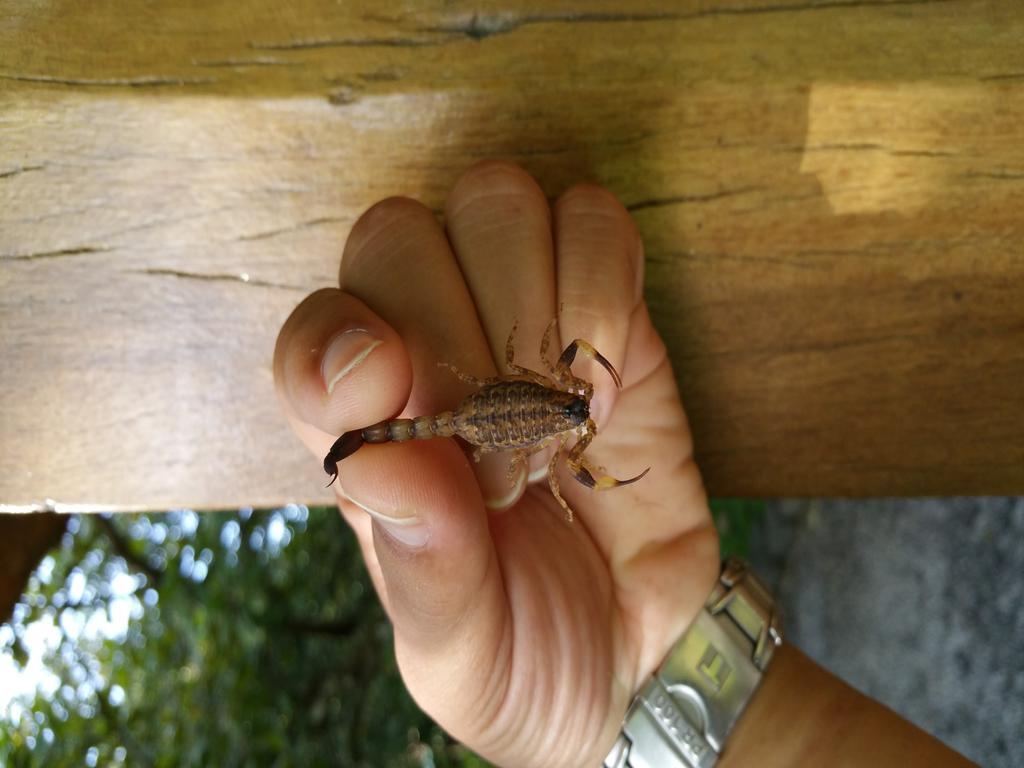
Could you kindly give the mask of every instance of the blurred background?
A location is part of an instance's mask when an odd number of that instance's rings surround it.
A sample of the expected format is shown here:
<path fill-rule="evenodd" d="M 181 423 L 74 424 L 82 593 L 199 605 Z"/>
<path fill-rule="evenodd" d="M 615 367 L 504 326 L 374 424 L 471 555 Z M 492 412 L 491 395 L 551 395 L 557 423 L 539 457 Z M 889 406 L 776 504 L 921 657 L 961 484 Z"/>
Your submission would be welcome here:
<path fill-rule="evenodd" d="M 368 581 L 355 541 L 334 508 L 292 505 L 273 510 L 202 513 L 184 510 L 142 515 L 83 515 L 64 518 L 56 545 L 46 552 L 0 631 L 0 764 L 15 766 L 204 765 L 479 766 L 487 764 L 445 735 L 408 697 L 395 668 L 390 628 Z M 745 555 L 776 590 L 784 607 L 786 636 L 819 662 L 984 766 L 1020 766 L 1024 760 L 1024 586 L 1024 499 L 713 501 L 723 552 Z"/>

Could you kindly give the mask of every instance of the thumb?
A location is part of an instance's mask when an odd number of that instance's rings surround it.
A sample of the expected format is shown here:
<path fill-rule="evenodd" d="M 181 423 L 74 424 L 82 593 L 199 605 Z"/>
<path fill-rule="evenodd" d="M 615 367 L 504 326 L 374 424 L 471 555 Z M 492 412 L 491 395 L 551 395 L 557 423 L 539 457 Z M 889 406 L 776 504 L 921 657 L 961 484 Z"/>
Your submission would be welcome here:
<path fill-rule="evenodd" d="M 480 716 L 487 717 L 486 701 L 499 702 L 502 676 L 494 663 L 510 623 L 505 621 L 507 605 L 477 475 L 461 449 L 450 438 L 364 446 L 340 463 L 336 489 L 342 511 L 358 537 L 369 570 L 395 628 L 396 655 L 407 687 L 423 708 L 454 735 L 471 734 Z M 412 384 L 408 356 L 398 334 L 363 303 L 339 290 L 324 290 L 309 296 L 294 312 L 280 333 L 275 356 L 275 381 L 283 407 L 295 432 L 320 459 L 339 433 L 395 414 L 408 397 Z M 332 352 L 338 340 L 349 357 Z M 362 333 L 381 343 L 367 344 Z"/>
<path fill-rule="evenodd" d="M 506 626 L 504 590 L 488 525 L 488 518 L 473 470 L 462 451 L 450 439 L 385 446 L 367 446 L 342 464 L 340 475 L 346 506 L 350 504 L 372 517 L 372 545 L 379 563 L 395 633 L 396 653 L 405 682 L 422 707 L 458 736 L 458 725 L 470 719 L 466 706 L 480 707 L 478 697 L 470 693 L 491 675 Z"/>

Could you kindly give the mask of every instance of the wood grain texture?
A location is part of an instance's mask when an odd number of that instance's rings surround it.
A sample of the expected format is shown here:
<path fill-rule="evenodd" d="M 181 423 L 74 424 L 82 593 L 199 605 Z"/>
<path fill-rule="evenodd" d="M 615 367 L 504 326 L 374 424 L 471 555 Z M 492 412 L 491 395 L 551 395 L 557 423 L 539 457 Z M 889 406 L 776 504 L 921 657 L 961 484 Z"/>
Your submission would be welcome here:
<path fill-rule="evenodd" d="M 646 239 L 648 300 L 673 357 L 709 490 L 716 495 L 1024 494 L 1024 13 L 1018 3 L 959 0 L 824 2 L 449 3 L 291 2 L 44 3 L 0 0 L 0 503 L 20 509 L 78 503 L 117 508 L 219 507 L 326 501 L 321 467 L 300 448 L 277 412 L 269 361 L 278 327 L 302 295 L 333 282 L 344 237 L 360 211 L 387 194 L 410 194 L 439 209 L 452 181 L 475 159 L 500 155 L 525 165 L 551 195 L 584 178 L 606 184 L 630 207 Z"/>

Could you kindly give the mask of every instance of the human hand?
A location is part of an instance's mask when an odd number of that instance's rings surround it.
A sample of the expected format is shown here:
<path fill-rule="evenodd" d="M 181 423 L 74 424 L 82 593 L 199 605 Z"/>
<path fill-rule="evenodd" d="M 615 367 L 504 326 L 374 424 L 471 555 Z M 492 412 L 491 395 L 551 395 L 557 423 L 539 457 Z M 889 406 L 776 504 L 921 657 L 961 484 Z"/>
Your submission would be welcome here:
<path fill-rule="evenodd" d="M 273 363 L 278 394 L 292 426 L 320 463 L 338 434 L 397 415 L 412 417 L 453 409 L 471 388 L 437 365 L 444 362 L 479 378 L 504 373 L 505 342 L 516 320 L 516 363 L 545 373 L 538 346 L 548 322 L 558 314 L 554 352 L 576 337 L 590 341 L 622 375 L 622 390 L 594 362 L 578 360 L 573 371 L 596 387 L 591 407 L 599 431 L 586 456 L 619 478 L 652 470 L 638 483 L 598 493 L 579 484 L 561 466 L 561 491 L 578 517 L 570 525 L 549 490 L 545 472 L 550 449 L 533 457 L 511 487 L 507 475 L 510 454 L 491 454 L 474 464 L 457 440 L 443 439 L 365 446 L 339 465 L 338 505 L 359 540 L 372 580 L 394 626 L 396 655 L 404 681 L 415 700 L 451 734 L 500 766 L 598 766 L 615 740 L 630 698 L 697 614 L 718 574 L 718 548 L 686 421 L 663 343 L 652 326 L 642 297 L 643 257 L 641 240 L 628 213 L 608 191 L 587 184 L 571 188 L 551 208 L 535 181 L 515 165 L 490 161 L 475 165 L 457 182 L 446 203 L 444 231 L 428 208 L 405 198 L 386 199 L 362 215 L 347 240 L 340 270 L 340 288 L 317 291 L 297 306 L 280 333 Z"/>

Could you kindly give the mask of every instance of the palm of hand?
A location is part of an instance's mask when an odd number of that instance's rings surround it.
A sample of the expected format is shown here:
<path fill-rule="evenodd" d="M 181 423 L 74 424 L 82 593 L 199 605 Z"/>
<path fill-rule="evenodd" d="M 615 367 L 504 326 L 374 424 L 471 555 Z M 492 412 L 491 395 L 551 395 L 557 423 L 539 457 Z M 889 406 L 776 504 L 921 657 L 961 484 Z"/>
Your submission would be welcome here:
<path fill-rule="evenodd" d="M 508 456 L 493 456 L 474 466 L 451 440 L 365 448 L 342 466 L 340 507 L 359 537 L 367 565 L 395 626 L 396 650 L 405 682 L 420 705 L 449 731 L 488 758 L 504 765 L 597 765 L 610 746 L 632 694 L 696 614 L 717 573 L 717 544 L 672 372 L 637 290 L 631 285 L 609 294 L 557 295 L 566 305 L 561 324 L 563 338 L 586 337 L 618 367 L 625 387 L 617 393 L 601 369 L 576 365 L 576 373 L 594 382 L 599 435 L 586 455 L 623 478 L 651 466 L 651 474 L 640 483 L 600 493 L 584 488 L 562 471 L 562 492 L 579 517 L 570 525 L 543 480 L 524 487 L 488 513 L 482 502 L 504 489 Z M 426 313 L 399 290 L 381 260 L 350 255 L 360 244 L 382 239 L 380 212 L 370 212 L 353 232 L 342 268 L 342 287 L 381 313 L 383 344 L 344 385 L 358 390 L 375 381 L 383 419 L 404 404 L 404 415 L 423 415 L 454 406 L 467 389 L 435 366 L 441 360 L 477 375 L 488 375 L 513 314 L 535 330 L 547 324 L 555 280 L 535 286 L 534 299 L 495 308 L 486 271 L 460 264 L 472 298 L 459 302 L 439 269 L 406 278 L 424 296 L 445 296 L 449 305 Z M 314 388 L 290 381 L 309 369 L 307 347 L 318 360 L 323 348 L 297 342 L 303 327 L 324 326 L 327 330 L 304 332 L 321 340 L 330 334 L 332 307 L 348 301 L 344 314 L 370 313 L 357 324 L 368 328 L 381 321 L 344 294 L 319 292 L 296 310 L 279 339 L 275 369 L 285 408 L 299 434 L 319 456 L 353 411 L 351 399 L 333 412 L 330 399 L 304 396 Z M 394 513 L 414 509 L 430 526 L 426 545 L 409 549 L 361 510 L 370 508 Z M 523 332 L 516 362 L 542 371 L 538 358 L 527 351 Z M 461 328 L 462 342 L 453 347 L 446 328 Z M 301 349 L 299 364 L 288 363 L 289 349 Z M 536 468 L 547 463 L 542 454 L 531 465 Z M 461 237 L 450 232 L 456 252 Z M 498 283 L 510 276 L 498 270 Z"/>
<path fill-rule="evenodd" d="M 629 470 L 649 465 L 658 469 L 641 483 L 600 494 L 569 482 L 562 489 L 580 518 L 569 526 L 543 480 L 531 486 L 511 509 L 491 517 L 490 529 L 508 603 L 508 635 L 494 651 L 495 668 L 483 697 L 500 705 L 473 708 L 480 720 L 471 726 L 482 753 L 518 756 L 511 764 L 525 764 L 522 755 L 536 755 L 536 764 L 569 765 L 597 764 L 613 739 L 632 694 L 695 615 L 717 572 L 717 543 L 707 521 L 700 478 L 691 461 L 688 432 L 671 373 L 659 343 L 643 348 L 638 338 L 638 348 L 627 350 L 626 386 L 592 450 L 610 469 L 628 460 Z M 653 531 L 645 530 L 645 518 L 660 518 Z"/>

